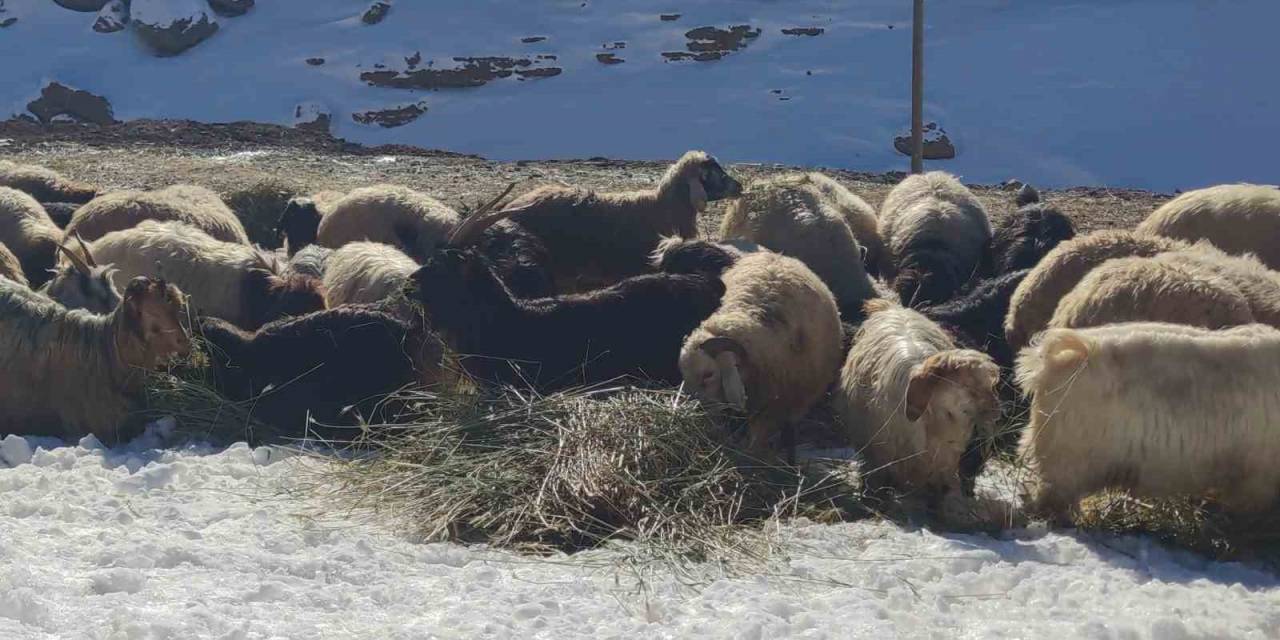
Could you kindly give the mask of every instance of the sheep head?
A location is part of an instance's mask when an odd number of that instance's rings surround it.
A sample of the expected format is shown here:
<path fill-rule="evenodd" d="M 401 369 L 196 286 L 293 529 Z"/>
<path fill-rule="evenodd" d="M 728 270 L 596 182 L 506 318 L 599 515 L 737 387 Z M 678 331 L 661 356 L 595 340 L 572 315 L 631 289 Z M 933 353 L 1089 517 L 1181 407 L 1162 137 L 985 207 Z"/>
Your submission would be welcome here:
<path fill-rule="evenodd" d="M 973 350 L 959 349 L 934 354 L 912 369 L 903 406 L 908 421 L 921 424 L 927 444 L 926 458 L 933 477 L 920 481 L 943 493 L 957 488 L 959 463 L 976 427 L 992 423 L 999 416 L 999 401 L 996 388 L 999 378 L 999 369 L 986 354 Z"/>
<path fill-rule="evenodd" d="M 187 327 L 186 298 L 177 287 L 160 280 L 139 276 L 129 282 L 114 320 L 115 340 L 120 360 L 128 366 L 150 369 L 172 356 L 186 356 L 190 351 L 191 343 Z"/>
<path fill-rule="evenodd" d="M 742 184 L 727 173 L 714 157 L 701 151 L 689 151 L 669 169 L 658 187 L 659 197 L 666 199 L 684 199 L 694 209 L 695 217 L 682 217 L 678 220 L 675 229 L 682 237 L 691 238 L 696 236 L 696 213 L 705 210 L 708 202 L 741 196 L 743 189 Z"/>
<path fill-rule="evenodd" d="M 950 251 L 939 248 L 924 248 L 914 252 L 906 257 L 893 283 L 903 305 L 912 308 L 939 304 L 952 298 L 969 278 L 970 274 L 960 274 Z"/>
<path fill-rule="evenodd" d="M 311 198 L 303 197 L 295 197 L 289 201 L 277 222 L 275 230 L 278 240 L 287 240 L 288 253 L 291 256 L 304 247 L 316 242 L 321 215 L 315 202 Z"/>
<path fill-rule="evenodd" d="M 680 360 L 680 368 L 686 387 L 701 400 L 708 403 L 729 406 L 740 412 L 747 411 L 746 382 L 749 376 L 750 360 L 744 347 L 735 339 L 722 336 L 711 336 L 691 348 L 687 345 Z"/>
<path fill-rule="evenodd" d="M 1070 218 L 1052 206 L 1037 202 L 1021 208 L 1003 221 L 995 231 L 991 243 L 991 250 L 987 252 L 993 262 L 989 270 L 996 275 L 1036 266 L 1043 257 L 1062 242 L 1075 238 L 1076 230 Z"/>
<path fill-rule="evenodd" d="M 50 271 L 55 275 L 39 290 L 50 298 L 70 309 L 84 309 L 96 314 L 107 314 L 118 306 L 122 298 L 114 283 L 112 275 L 116 270 L 110 265 L 99 266 L 88 247 L 76 232 L 74 236 L 79 246 L 80 253 L 63 244 L 58 245 L 58 250 L 62 252 L 69 263 L 60 268 Z"/>

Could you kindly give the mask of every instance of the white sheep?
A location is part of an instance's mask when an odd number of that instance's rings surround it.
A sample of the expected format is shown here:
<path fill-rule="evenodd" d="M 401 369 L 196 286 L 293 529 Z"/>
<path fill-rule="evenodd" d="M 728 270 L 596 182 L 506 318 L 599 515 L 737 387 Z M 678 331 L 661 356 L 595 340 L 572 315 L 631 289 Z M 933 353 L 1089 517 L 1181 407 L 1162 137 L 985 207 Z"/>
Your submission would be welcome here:
<path fill-rule="evenodd" d="M 0 279 L 0 373 L 0 430 L 0 434 L 49 435 L 73 439 L 89 433 L 108 443 L 119 439 L 129 414 L 136 409 L 146 370 L 155 367 L 170 356 L 187 354 L 191 345 L 183 323 L 185 315 L 183 295 L 175 286 L 143 278 L 128 283 L 122 303 L 108 315 L 97 315 L 79 310 L 71 311 L 37 293 L 8 280 Z"/>
<path fill-rule="evenodd" d="M 1004 325 L 1006 340 L 1014 353 L 1028 344 L 1033 336 L 1046 328 L 1062 298 L 1069 292 L 1093 269 L 1108 260 L 1126 257 L 1148 257 L 1168 251 L 1187 248 L 1188 244 L 1164 238 L 1139 236 L 1127 231 L 1098 231 L 1060 243 L 1035 266 L 1013 293 Z"/>
<path fill-rule="evenodd" d="M 812 177 L 821 174 L 797 174 L 752 183 L 740 198 L 730 204 L 721 227 L 721 237 L 728 239 L 743 239 L 802 261 L 828 285 L 835 297 L 843 320 L 861 319 L 863 302 L 878 295 L 872 280 L 864 269 L 862 248 L 852 232 L 844 214 Z"/>
<path fill-rule="evenodd" d="M 954 177 L 944 172 L 936 171 L 909 176 L 891 190 L 880 209 L 879 232 L 886 246 L 885 258 L 881 262 L 880 275 L 891 280 L 903 303 L 910 306 L 937 304 L 950 299 L 977 274 L 992 236 L 992 228 L 986 209 L 969 190 Z"/>
<path fill-rule="evenodd" d="M 1262 324 L 1217 330 L 1161 323 L 1124 323 L 1085 329 L 1050 329 L 1020 355 L 1017 370 L 1018 383 L 1032 398 L 1030 424 L 1022 436 L 1021 454 L 1038 476 L 1027 496 L 1029 509 L 1062 523 L 1079 499 L 1104 488 L 1126 488 L 1141 499 L 1216 492 L 1229 510 L 1255 513 L 1272 507 L 1280 489 L 1280 435 L 1274 420 L 1280 412 L 1280 331 Z"/>
<path fill-rule="evenodd" d="M 206 188 L 192 185 L 176 185 L 153 191 L 119 191 L 100 196 L 76 210 L 65 230 L 68 236 L 78 232 L 85 240 L 95 240 L 110 232 L 131 228 L 145 220 L 184 222 L 198 228 L 217 240 L 248 245 L 249 239 L 244 227 L 234 213 L 216 193 Z"/>
<path fill-rule="evenodd" d="M 95 187 L 67 179 L 56 172 L 41 166 L 20 164 L 6 160 L 0 160 L 0 186 L 10 187 L 27 193 L 40 202 L 49 202 L 84 203 L 94 198 L 99 192 Z"/>
<path fill-rule="evenodd" d="M 331 206 L 332 210 L 320 217 L 316 240 L 321 246 L 337 249 L 351 242 L 364 241 L 378 242 L 400 248 L 405 253 L 420 260 L 431 254 L 438 245 L 442 244 L 461 219 L 457 211 L 429 195 L 401 186 L 385 184 L 353 189 Z"/>
<path fill-rule="evenodd" d="M 1251 254 L 1239 255 L 1228 254 L 1206 241 L 1200 241 L 1188 249 L 1171 251 L 1157 256 L 1161 260 L 1182 265 L 1224 278 L 1236 287 L 1244 297 L 1256 322 L 1280 327 L 1280 273 L 1267 267 Z"/>
<path fill-rule="evenodd" d="M 41 205 L 30 195 L 22 191 L 6 187 L 0 187 L 0 242 L 9 248 L 18 259 L 26 278 L 36 288 L 48 280 L 57 258 L 58 248 L 65 234 L 49 217 Z"/>
<path fill-rule="evenodd" d="M 1053 328 L 1077 328 L 1132 321 L 1154 321 L 1188 325 L 1214 329 L 1253 323 L 1255 319 L 1248 300 L 1231 281 L 1200 265 L 1165 259 L 1171 254 L 1161 254 L 1154 257 L 1121 258 L 1107 261 L 1090 271 L 1059 303 L 1048 325 Z"/>
<path fill-rule="evenodd" d="M 728 174 L 715 158 L 701 151 L 690 151 L 673 164 L 654 188 L 631 192 L 609 193 L 562 185 L 547 185 L 532 190 L 514 199 L 504 207 L 512 221 L 540 238 L 551 254 L 550 271 L 559 291 L 584 290 L 608 285 L 627 277 L 647 272 L 651 253 L 664 236 L 675 235 L 690 239 L 697 235 L 697 215 L 706 209 L 708 202 L 736 196 L 741 193 L 741 184 Z"/>
<path fill-rule="evenodd" d="M 1280 189 L 1273 186 L 1245 184 L 1227 184 L 1186 192 L 1161 206 L 1137 227 L 1135 232 L 1141 235 L 1152 235 L 1193 242 L 1206 239 L 1227 253 L 1237 254 L 1252 253 L 1271 269 L 1280 269 L 1280 244 L 1274 240 L 1280 236 Z"/>
<path fill-rule="evenodd" d="M 19 284 L 26 286 L 30 285 L 23 271 L 17 256 L 2 243 L 0 243 L 0 278 L 5 278 Z"/>
<path fill-rule="evenodd" d="M 119 287 L 138 275 L 162 277 L 177 284 L 190 296 L 192 305 L 205 314 L 221 318 L 250 331 L 280 317 L 300 315 L 324 308 L 323 293 L 318 279 L 299 276 L 283 277 L 280 265 L 272 255 L 248 245 L 214 239 L 199 229 L 180 222 L 161 222 L 146 220 L 134 227 L 109 233 L 89 244 L 97 261 L 114 267 L 113 279 Z"/>
<path fill-rule="evenodd" d="M 758 451 L 765 447 L 769 438 L 804 416 L 822 396 L 836 375 L 840 359 L 841 327 L 835 300 L 827 286 L 801 261 L 764 250 L 743 255 L 720 276 L 726 289 L 719 308 L 686 338 L 680 353 L 679 368 L 687 389 L 713 406 L 728 405 L 748 415 L 747 449 Z"/>
<path fill-rule="evenodd" d="M 377 242 L 361 242 L 348 243 L 333 252 L 326 261 L 324 277 L 327 305 L 331 308 L 347 304 L 369 304 L 402 298 L 404 288 L 409 278 L 419 267 L 418 263 L 395 247 Z"/>
<path fill-rule="evenodd" d="M 833 178 L 819 172 L 809 172 L 806 176 L 824 195 L 827 199 L 844 218 L 858 243 L 865 252 L 863 262 L 866 269 L 871 275 L 878 275 L 879 266 L 884 258 L 885 246 L 878 229 L 879 219 L 875 208 Z"/>
<path fill-rule="evenodd" d="M 946 332 L 925 316 L 884 298 L 867 302 L 867 318 L 857 332 L 833 395 L 833 407 L 852 445 L 865 457 L 868 480 L 875 482 L 880 474 L 886 474 L 890 484 L 906 491 L 921 491 L 931 497 L 959 494 L 961 458 L 976 429 L 988 429 L 1000 412 L 996 388 L 1000 370 L 986 354 L 968 349 L 958 349 Z"/>

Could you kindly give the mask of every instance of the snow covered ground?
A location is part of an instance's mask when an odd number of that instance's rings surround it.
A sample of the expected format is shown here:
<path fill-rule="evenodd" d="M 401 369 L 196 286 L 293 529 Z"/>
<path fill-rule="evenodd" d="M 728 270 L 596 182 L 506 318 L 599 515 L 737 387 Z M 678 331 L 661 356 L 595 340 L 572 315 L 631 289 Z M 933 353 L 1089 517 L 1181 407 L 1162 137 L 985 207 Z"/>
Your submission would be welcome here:
<path fill-rule="evenodd" d="M 1063 533 L 1019 532 L 1005 539 L 904 529 L 881 523 L 789 527 L 791 559 L 777 574 L 721 579 L 698 588 L 683 587 L 675 576 L 658 576 L 638 588 L 625 570 L 609 567 L 609 552 L 543 560 L 448 544 L 419 544 L 372 525 L 335 520 L 321 526 L 302 516 L 309 506 L 289 492 L 302 462 L 277 450 L 189 445 L 164 448 L 155 431 L 129 445 L 107 451 L 90 438 L 76 445 L 9 436 L 0 447 L 0 639 L 19 640 L 42 638 L 671 638 L 891 638 L 1274 638 L 1280 635 L 1280 579 L 1264 572 L 1236 564 L 1213 563 L 1136 538 L 1097 540 Z"/>
<path fill-rule="evenodd" d="M 207 41 L 175 58 L 153 58 L 129 30 L 103 35 L 90 30 L 94 15 L 64 10 L 48 0 L 8 0 L 6 15 L 19 20 L 1 32 L 0 117 L 20 112 L 52 80 L 108 97 L 118 118 L 183 117 L 206 121 L 251 120 L 290 124 L 297 106 L 318 104 L 332 112 L 336 135 L 364 143 L 408 143 L 509 159 L 571 157 L 673 158 L 689 147 L 704 147 L 731 161 L 763 161 L 875 171 L 906 168 L 891 141 L 908 126 L 910 3 L 905 0 L 631 0 L 627 2 L 472 0 L 397 2 L 381 25 L 363 25 L 358 16 L 368 3 L 349 0 L 270 0 L 240 18 L 219 18 L 221 29 Z M 1280 83 L 1273 81 L 1280 42 L 1272 33 L 1280 18 L 1276 0 L 1036 0 L 948 0 L 928 3 L 927 118 L 940 122 L 960 150 L 957 159 L 933 164 L 986 184 L 1015 176 L 1049 186 L 1112 185 L 1171 191 L 1226 181 L 1276 181 L 1271 157 L 1280 141 Z M 421 68 L 453 66 L 453 56 L 528 56 L 535 66 L 563 69 L 555 78 L 495 80 L 481 87 L 420 92 L 367 86 L 361 72 L 404 70 L 417 52 Z M 761 35 L 717 62 L 665 61 L 662 52 L 686 51 L 686 32 L 697 27 L 742 25 L 761 29 Z M 416 121 L 397 129 L 355 123 L 352 113 L 420 102 L 429 110 Z M 783 35 L 782 28 L 822 27 L 821 36 Z M 609 65 L 596 60 L 604 52 L 626 61 Z M 679 20 L 661 21 L 660 13 L 680 13 Z"/>

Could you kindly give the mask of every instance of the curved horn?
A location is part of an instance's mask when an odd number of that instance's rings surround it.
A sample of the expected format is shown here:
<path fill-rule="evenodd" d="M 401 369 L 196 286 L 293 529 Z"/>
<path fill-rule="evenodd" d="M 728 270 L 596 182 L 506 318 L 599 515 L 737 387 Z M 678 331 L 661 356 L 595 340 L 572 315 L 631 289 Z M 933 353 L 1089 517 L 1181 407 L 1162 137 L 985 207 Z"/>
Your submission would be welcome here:
<path fill-rule="evenodd" d="M 449 236 L 447 244 L 452 247 L 461 247 L 469 245 L 476 240 L 483 231 L 499 221 L 518 212 L 522 209 L 504 209 L 496 212 L 490 213 L 514 188 L 519 183 L 511 182 L 502 193 L 480 207 L 459 224 Z"/>
<path fill-rule="evenodd" d="M 73 236 L 83 251 L 85 261 L 89 267 L 96 267 L 98 266 L 89 248 L 81 236 L 78 231 L 74 231 Z"/>
<path fill-rule="evenodd" d="M 58 244 L 57 246 L 71 262 L 78 272 L 84 275 L 88 276 L 91 272 L 90 268 L 80 256 L 63 244 Z"/>
<path fill-rule="evenodd" d="M 699 345 L 699 348 L 713 358 L 726 351 L 732 352 L 738 356 L 739 360 L 744 362 L 748 361 L 748 357 L 745 348 L 735 339 L 723 336 L 713 336 Z"/>

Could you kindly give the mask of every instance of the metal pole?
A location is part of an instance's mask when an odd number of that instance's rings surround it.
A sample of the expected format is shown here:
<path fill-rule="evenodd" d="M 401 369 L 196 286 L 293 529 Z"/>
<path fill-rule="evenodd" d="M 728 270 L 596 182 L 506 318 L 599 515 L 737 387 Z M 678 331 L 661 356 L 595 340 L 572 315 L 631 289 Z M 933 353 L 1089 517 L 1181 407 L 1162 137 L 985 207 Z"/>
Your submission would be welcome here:
<path fill-rule="evenodd" d="M 912 61 L 912 93 L 911 170 L 913 174 L 923 173 L 923 103 L 924 81 L 923 71 L 924 13 L 924 0 L 913 0 Z"/>

